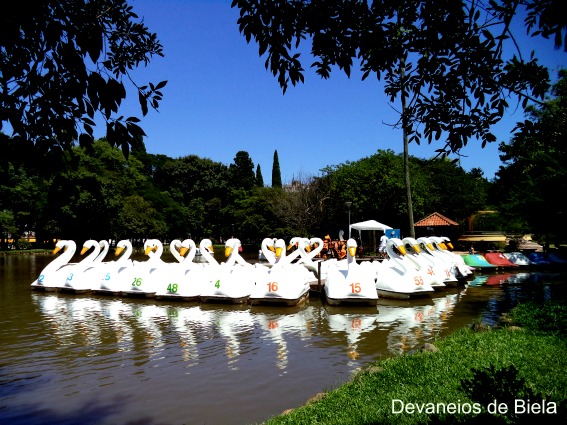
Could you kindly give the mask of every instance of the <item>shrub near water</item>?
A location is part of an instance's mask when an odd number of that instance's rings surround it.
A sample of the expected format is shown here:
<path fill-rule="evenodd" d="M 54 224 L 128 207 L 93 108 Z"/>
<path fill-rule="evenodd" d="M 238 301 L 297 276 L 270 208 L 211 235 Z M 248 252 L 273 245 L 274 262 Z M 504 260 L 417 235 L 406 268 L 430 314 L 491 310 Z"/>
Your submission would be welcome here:
<path fill-rule="evenodd" d="M 472 329 L 462 329 L 436 342 L 439 352 L 424 352 L 387 359 L 356 375 L 352 381 L 328 393 L 319 401 L 308 404 L 289 413 L 269 420 L 266 424 L 458 424 L 493 424 L 527 424 L 539 420 L 546 424 L 567 424 L 567 344 L 565 340 L 567 309 L 564 304 L 556 303 L 539 304 L 527 303 L 512 310 L 506 320 L 512 326 L 478 332 Z"/>
<path fill-rule="evenodd" d="M 553 301 L 552 302 L 542 303 L 530 302 L 519 305 L 510 312 L 509 317 L 509 321 L 533 331 L 562 336 L 566 336 L 567 332 L 567 304 Z"/>

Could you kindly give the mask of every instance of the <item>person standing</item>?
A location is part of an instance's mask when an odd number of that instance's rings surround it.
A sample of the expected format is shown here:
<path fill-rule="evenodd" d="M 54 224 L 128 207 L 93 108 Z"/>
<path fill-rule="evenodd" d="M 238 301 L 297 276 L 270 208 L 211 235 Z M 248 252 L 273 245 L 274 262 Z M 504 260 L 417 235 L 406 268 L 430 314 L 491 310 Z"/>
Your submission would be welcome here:
<path fill-rule="evenodd" d="M 386 255 L 386 246 L 388 239 L 388 238 L 384 232 L 383 234 L 380 238 L 379 251 L 380 256 L 384 258 Z"/>

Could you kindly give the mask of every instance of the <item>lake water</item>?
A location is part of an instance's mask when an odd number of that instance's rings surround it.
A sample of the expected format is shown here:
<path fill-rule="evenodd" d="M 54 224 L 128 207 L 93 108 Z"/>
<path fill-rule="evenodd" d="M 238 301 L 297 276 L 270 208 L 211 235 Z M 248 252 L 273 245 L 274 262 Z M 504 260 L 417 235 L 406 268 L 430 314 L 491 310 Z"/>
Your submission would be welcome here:
<path fill-rule="evenodd" d="M 552 271 L 504 273 L 496 272 L 425 300 L 415 301 L 390 301 L 380 299 L 377 307 L 329 307 L 318 296 L 311 296 L 307 304 L 301 307 L 234 306 L 98 296 L 35 292 L 30 290 L 30 284 L 53 257 L 46 255 L 0 255 L 0 423 L 13 425 L 72 424 L 94 425 L 137 424 L 151 425 L 204 424 L 248 424 L 260 422 L 289 408 L 300 406 L 316 393 L 329 390 L 347 381 L 359 369 L 376 360 L 409 352 L 467 325 L 480 317 L 485 323 L 494 324 L 500 315 L 522 301 L 530 299 L 551 299 L 566 296 L 567 274 Z"/>

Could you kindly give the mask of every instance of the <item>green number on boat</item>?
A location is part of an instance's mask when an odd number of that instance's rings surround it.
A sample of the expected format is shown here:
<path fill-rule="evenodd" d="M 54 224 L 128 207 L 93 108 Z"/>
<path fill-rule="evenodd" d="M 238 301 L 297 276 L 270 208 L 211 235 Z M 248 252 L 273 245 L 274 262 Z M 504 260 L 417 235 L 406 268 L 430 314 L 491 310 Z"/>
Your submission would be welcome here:
<path fill-rule="evenodd" d="M 216 284 L 214 285 L 217 289 L 220 288 L 220 280 L 218 280 L 214 283 Z"/>
<path fill-rule="evenodd" d="M 142 278 L 134 278 L 134 281 L 132 282 L 132 286 L 141 286 L 142 282 Z"/>
<path fill-rule="evenodd" d="M 171 293 L 176 293 L 178 289 L 178 284 L 169 284 L 167 288 L 167 291 Z"/>

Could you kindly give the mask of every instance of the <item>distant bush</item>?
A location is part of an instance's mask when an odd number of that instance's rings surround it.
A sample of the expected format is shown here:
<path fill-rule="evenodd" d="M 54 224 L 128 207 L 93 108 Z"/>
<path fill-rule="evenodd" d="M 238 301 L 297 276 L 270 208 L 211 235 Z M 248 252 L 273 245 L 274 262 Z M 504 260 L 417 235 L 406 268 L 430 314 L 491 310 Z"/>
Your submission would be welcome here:
<path fill-rule="evenodd" d="M 31 245 L 32 246 L 30 242 L 22 240 L 18 240 L 15 245 L 16 249 L 21 250 L 27 250 L 31 249 Z"/>

